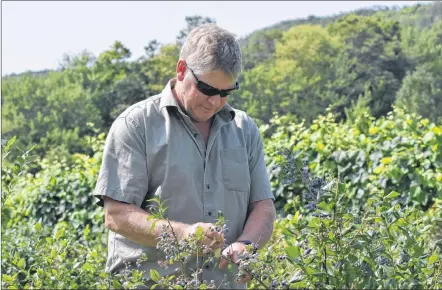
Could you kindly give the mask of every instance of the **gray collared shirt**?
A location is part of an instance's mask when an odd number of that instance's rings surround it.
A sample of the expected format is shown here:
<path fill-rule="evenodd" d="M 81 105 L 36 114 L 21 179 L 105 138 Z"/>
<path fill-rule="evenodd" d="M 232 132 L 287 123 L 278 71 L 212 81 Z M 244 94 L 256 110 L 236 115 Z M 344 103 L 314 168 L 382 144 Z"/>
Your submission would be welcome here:
<path fill-rule="evenodd" d="M 227 243 L 232 243 L 240 236 L 246 223 L 249 205 L 254 202 L 266 199 L 273 199 L 268 175 L 264 159 L 263 144 L 258 128 L 251 118 L 242 111 L 234 109 L 227 104 L 215 115 L 210 132 L 207 146 L 198 130 L 187 115 L 179 107 L 172 93 L 171 87 L 176 80 L 171 80 L 160 94 L 137 103 L 126 109 L 113 123 L 106 140 L 101 167 L 94 194 L 98 199 L 105 195 L 113 199 L 132 204 L 145 209 L 147 204 L 146 200 L 156 196 L 166 201 L 167 209 L 166 215 L 169 219 L 189 224 L 200 222 L 215 222 L 218 211 L 223 211 L 229 231 L 225 236 Z M 106 270 L 112 273 L 124 270 L 126 262 L 131 264 L 127 267 L 145 271 L 148 279 L 150 269 L 156 269 L 162 275 L 169 274 L 177 267 L 171 266 L 167 269 L 160 268 L 156 262 L 161 256 L 155 248 L 142 246 L 110 230 L 108 240 L 108 257 Z M 214 280 L 219 284 L 227 270 L 210 267 L 202 273 L 204 281 Z M 142 253 L 146 253 L 149 260 L 137 268 L 135 263 Z M 231 280 L 231 287 L 245 288 L 246 284 L 238 285 Z"/>

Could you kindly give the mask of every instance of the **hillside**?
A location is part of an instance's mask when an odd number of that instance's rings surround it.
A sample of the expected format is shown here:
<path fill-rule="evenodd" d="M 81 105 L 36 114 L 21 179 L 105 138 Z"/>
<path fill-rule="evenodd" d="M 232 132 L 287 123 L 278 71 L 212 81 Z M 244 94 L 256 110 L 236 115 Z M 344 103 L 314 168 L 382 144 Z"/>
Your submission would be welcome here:
<path fill-rule="evenodd" d="M 278 23 L 244 37 L 240 41 L 242 46 L 244 71 L 240 76 L 240 90 L 228 100 L 233 106 L 246 111 L 260 125 L 266 124 L 276 115 L 290 115 L 295 120 L 310 122 L 328 110 L 335 112 L 338 120 L 351 120 L 366 106 L 374 117 L 385 116 L 395 106 L 404 107 L 410 112 L 419 114 L 434 122 L 440 122 L 442 115 L 442 82 L 439 76 L 442 66 L 442 3 L 436 2 L 428 5 L 417 5 L 404 8 L 373 7 L 326 17 L 311 17 Z M 175 64 L 179 53 L 179 44 L 193 27 L 214 20 L 198 16 L 186 17 L 187 26 L 177 33 L 177 44 L 160 45 L 154 39 L 145 46 L 146 55 L 134 61 L 130 60 L 131 51 L 117 40 L 105 51 L 97 56 L 85 52 L 65 57 L 62 69 L 51 71 L 30 72 L 2 78 L 3 114 L 2 131 L 5 137 L 21 136 L 17 142 L 24 147 L 34 144 L 40 144 L 40 154 L 55 146 L 62 146 L 61 151 L 90 153 L 91 149 L 85 138 L 96 131 L 107 132 L 115 117 L 127 106 L 161 91 L 168 79 L 173 76 Z"/>

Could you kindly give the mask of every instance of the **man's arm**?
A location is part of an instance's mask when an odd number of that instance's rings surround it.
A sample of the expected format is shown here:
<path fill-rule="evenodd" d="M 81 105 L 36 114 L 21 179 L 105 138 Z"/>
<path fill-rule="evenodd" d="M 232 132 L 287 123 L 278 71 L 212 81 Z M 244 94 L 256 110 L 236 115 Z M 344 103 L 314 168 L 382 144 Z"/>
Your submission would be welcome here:
<path fill-rule="evenodd" d="M 273 202 L 274 198 L 271 188 L 270 179 L 267 170 L 264 154 L 263 141 L 258 128 L 255 123 L 251 118 L 248 118 L 250 129 L 250 152 L 249 163 L 251 183 L 250 184 L 250 201 L 247 220 L 242 234 L 237 240 L 249 240 L 255 243 L 258 243 L 260 248 L 270 240 L 273 230 L 273 224 L 276 218 L 276 210 Z"/>
<path fill-rule="evenodd" d="M 274 204 L 272 199 L 266 199 L 251 204 L 250 207 L 251 208 L 242 234 L 237 240 L 249 240 L 259 245 L 259 248 L 262 248 L 270 239 L 272 235 L 274 222 L 276 218 L 276 212 Z"/>
<path fill-rule="evenodd" d="M 155 220 L 156 222 L 155 226 L 152 230 L 152 225 L 154 219 L 146 220 L 150 214 L 142 209 L 133 204 L 128 204 L 114 200 L 108 197 L 104 196 L 105 227 L 112 231 L 117 233 L 141 245 L 154 247 L 156 246 L 163 227 L 163 225 L 169 225 L 166 220 Z M 187 224 L 170 221 L 175 234 L 180 239 L 182 238 Z"/>
<path fill-rule="evenodd" d="M 207 238 L 202 242 L 213 247 L 221 246 L 224 238 L 220 233 L 210 231 L 209 229 L 212 224 L 206 223 L 198 223 L 190 225 L 174 221 L 168 221 L 164 219 L 147 219 L 150 214 L 142 209 L 133 204 L 128 204 L 120 202 L 106 196 L 104 196 L 105 227 L 112 231 L 117 233 L 141 245 L 154 247 L 156 246 L 164 225 L 168 226 L 172 226 L 173 232 L 176 236 L 178 240 L 185 238 L 194 233 L 199 226 L 205 230 Z M 152 227 L 153 222 L 157 222 L 153 228 Z M 171 232 L 169 227 L 168 232 Z"/>
<path fill-rule="evenodd" d="M 251 209 L 242 234 L 237 240 L 248 240 L 254 243 L 257 243 L 259 248 L 262 248 L 271 238 L 273 231 L 273 225 L 276 218 L 276 211 L 272 199 L 266 199 L 255 202 L 250 205 Z M 221 269 L 224 268 L 229 264 L 229 260 L 235 263 L 237 263 L 240 259 L 238 254 L 246 251 L 246 247 L 244 243 L 238 242 L 234 242 L 223 251 L 223 256 L 230 258 L 228 259 L 222 259 L 219 265 Z M 245 283 L 251 279 L 251 275 L 246 275 L 248 276 L 241 280 L 237 283 Z"/>

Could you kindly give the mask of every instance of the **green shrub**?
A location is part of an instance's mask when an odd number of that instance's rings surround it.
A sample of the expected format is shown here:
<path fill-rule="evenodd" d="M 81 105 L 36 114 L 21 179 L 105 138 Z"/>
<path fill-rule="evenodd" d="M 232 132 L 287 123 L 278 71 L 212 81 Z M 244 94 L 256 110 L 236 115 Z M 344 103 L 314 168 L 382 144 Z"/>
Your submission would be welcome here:
<path fill-rule="evenodd" d="M 93 233 L 103 232 L 103 211 L 98 207 L 92 193 L 95 186 L 101 162 L 101 150 L 104 140 L 104 134 L 90 141 L 99 152 L 93 158 L 82 154 L 76 154 L 58 157 L 46 158 L 40 161 L 38 165 L 41 169 L 35 176 L 31 174 L 22 174 L 15 176 L 14 183 L 19 190 L 12 192 L 2 205 L 8 209 L 8 213 L 2 216 L 3 224 L 8 227 L 24 223 L 34 223 L 39 221 L 46 226 L 52 227 L 59 223 L 65 221 L 81 232 L 88 224 Z M 11 168 L 5 167 L 4 172 L 10 172 Z M 8 185 L 5 179 L 4 186 Z"/>
<path fill-rule="evenodd" d="M 273 236 L 267 247 L 256 252 L 252 245 L 232 275 L 251 274 L 253 278 L 248 288 L 328 288 L 402 288 L 435 289 L 442 287 L 442 213 L 440 156 L 441 128 L 417 117 L 397 110 L 386 118 L 374 120 L 368 116 L 353 119 L 353 124 L 338 124 L 333 121 L 333 116 L 321 117 L 308 129 L 302 124 L 284 124 L 292 118 L 275 118 L 271 138 L 265 140 L 272 181 L 279 202 L 284 202 L 286 211 L 276 222 Z M 104 272 L 107 254 L 106 235 L 102 209 L 95 205 L 92 194 L 101 161 L 100 153 L 90 157 L 79 154 L 61 157 L 53 156 L 39 162 L 42 169 L 36 176 L 22 174 L 30 153 L 26 153 L 18 158 L 5 155 L 10 159 L 9 165 L 1 170 L 6 173 L 2 183 L 2 202 L 2 288 L 133 288 L 145 283 L 142 273 L 138 271 L 112 276 Z M 191 276 L 159 277 L 155 270 L 147 274 L 162 288 L 213 288 L 211 281 L 200 281 Z M 187 255 L 186 245 L 177 243 L 171 248 L 173 236 L 165 234 L 161 238 L 159 250 L 169 251 L 169 260 L 160 261 L 164 266 Z M 220 251 L 207 254 L 196 237 L 186 242 L 192 250 L 204 252 L 217 262 L 221 259 Z M 96 151 L 101 153 L 104 135 L 99 139 L 90 140 Z M 423 194 L 416 195 L 412 187 L 420 187 Z M 397 168 L 402 173 L 396 176 Z"/>
<path fill-rule="evenodd" d="M 283 123 L 279 118 L 275 118 L 270 125 L 261 128 L 263 133 L 271 129 L 275 131 L 266 141 L 266 153 L 273 189 L 277 197 L 277 203 L 279 207 L 285 206 L 286 210 L 293 213 L 292 207 L 295 197 L 305 193 L 305 185 L 298 183 L 282 184 L 275 166 L 278 160 L 278 152 L 284 148 L 293 148 L 295 157 L 308 159 L 312 173 L 322 175 L 339 173 L 342 182 L 350 186 L 348 194 L 355 206 L 363 206 L 373 191 L 382 190 L 389 192 L 394 190 L 402 194 L 397 199 L 403 204 L 419 204 L 425 209 L 432 205 L 434 198 L 442 198 L 442 128 L 414 114 L 406 114 L 403 110 L 396 109 L 385 117 L 376 120 L 368 115 L 362 116 L 353 123 L 337 123 L 331 113 L 326 116 L 321 116 L 308 128 L 302 123 Z"/>
<path fill-rule="evenodd" d="M 393 201 L 402 194 L 395 191 L 388 192 L 383 190 L 371 192 L 362 210 L 353 206 L 353 199 L 349 193 L 351 185 L 310 175 L 309 168 L 288 154 L 284 156 L 283 169 L 285 177 L 301 182 L 295 175 L 300 173 L 308 191 L 306 198 L 295 206 L 296 213 L 278 220 L 274 234 L 267 250 L 261 252 L 260 259 L 263 263 L 257 276 L 264 277 L 276 287 L 281 287 L 283 283 L 293 288 L 361 289 L 400 288 L 436 289 L 442 287 L 442 242 L 440 229 L 442 228 L 442 200 L 438 199 L 426 213 L 415 207 L 403 206 Z M 258 287 L 258 283 L 254 282 L 252 287 Z"/>
<path fill-rule="evenodd" d="M 92 288 L 108 288 L 111 279 L 108 274 L 104 272 L 106 247 L 90 230 L 89 225 L 81 232 L 71 227 L 66 223 L 60 223 L 53 227 L 49 227 L 39 222 L 34 224 L 26 224 L 11 227 L 3 231 L 2 240 L 2 287 L 13 288 L 61 289 Z M 82 239 L 77 238 L 81 233 Z"/>

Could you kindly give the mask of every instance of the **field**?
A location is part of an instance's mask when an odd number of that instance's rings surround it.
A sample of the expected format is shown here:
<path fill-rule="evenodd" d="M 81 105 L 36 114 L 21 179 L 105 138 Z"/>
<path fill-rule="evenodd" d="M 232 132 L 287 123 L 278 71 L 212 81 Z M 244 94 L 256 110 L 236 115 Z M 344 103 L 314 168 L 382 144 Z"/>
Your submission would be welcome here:
<path fill-rule="evenodd" d="M 442 155 L 439 149 L 442 145 L 442 128 L 419 117 L 397 110 L 385 117 L 376 120 L 366 116 L 354 125 L 334 122 L 331 115 L 318 117 L 309 127 L 283 118 L 272 119 L 271 126 L 262 127 L 262 135 L 273 132 L 266 142 L 266 156 L 278 207 L 280 211 L 271 242 L 255 256 L 251 257 L 242 269 L 255 275 L 249 287 L 332 288 L 405 288 L 436 289 L 442 287 L 442 169 Z M 91 194 L 99 168 L 104 135 L 92 140 L 97 151 L 93 157 L 77 154 L 58 160 L 41 160 L 41 170 L 37 175 L 19 174 L 21 165 L 32 160 L 32 151 L 21 156 L 6 156 L 17 165 L 6 173 L 2 212 L 2 286 L 24 288 L 131 287 L 141 282 L 139 273 L 134 273 L 128 277 L 110 277 L 104 270 L 106 255 L 106 231 L 103 225 L 103 213 L 94 203 Z M 14 145 L 12 140 L 4 149 L 6 154 Z M 219 253 L 210 253 L 206 257 L 219 259 Z M 197 238 L 190 242 L 198 249 Z"/>

